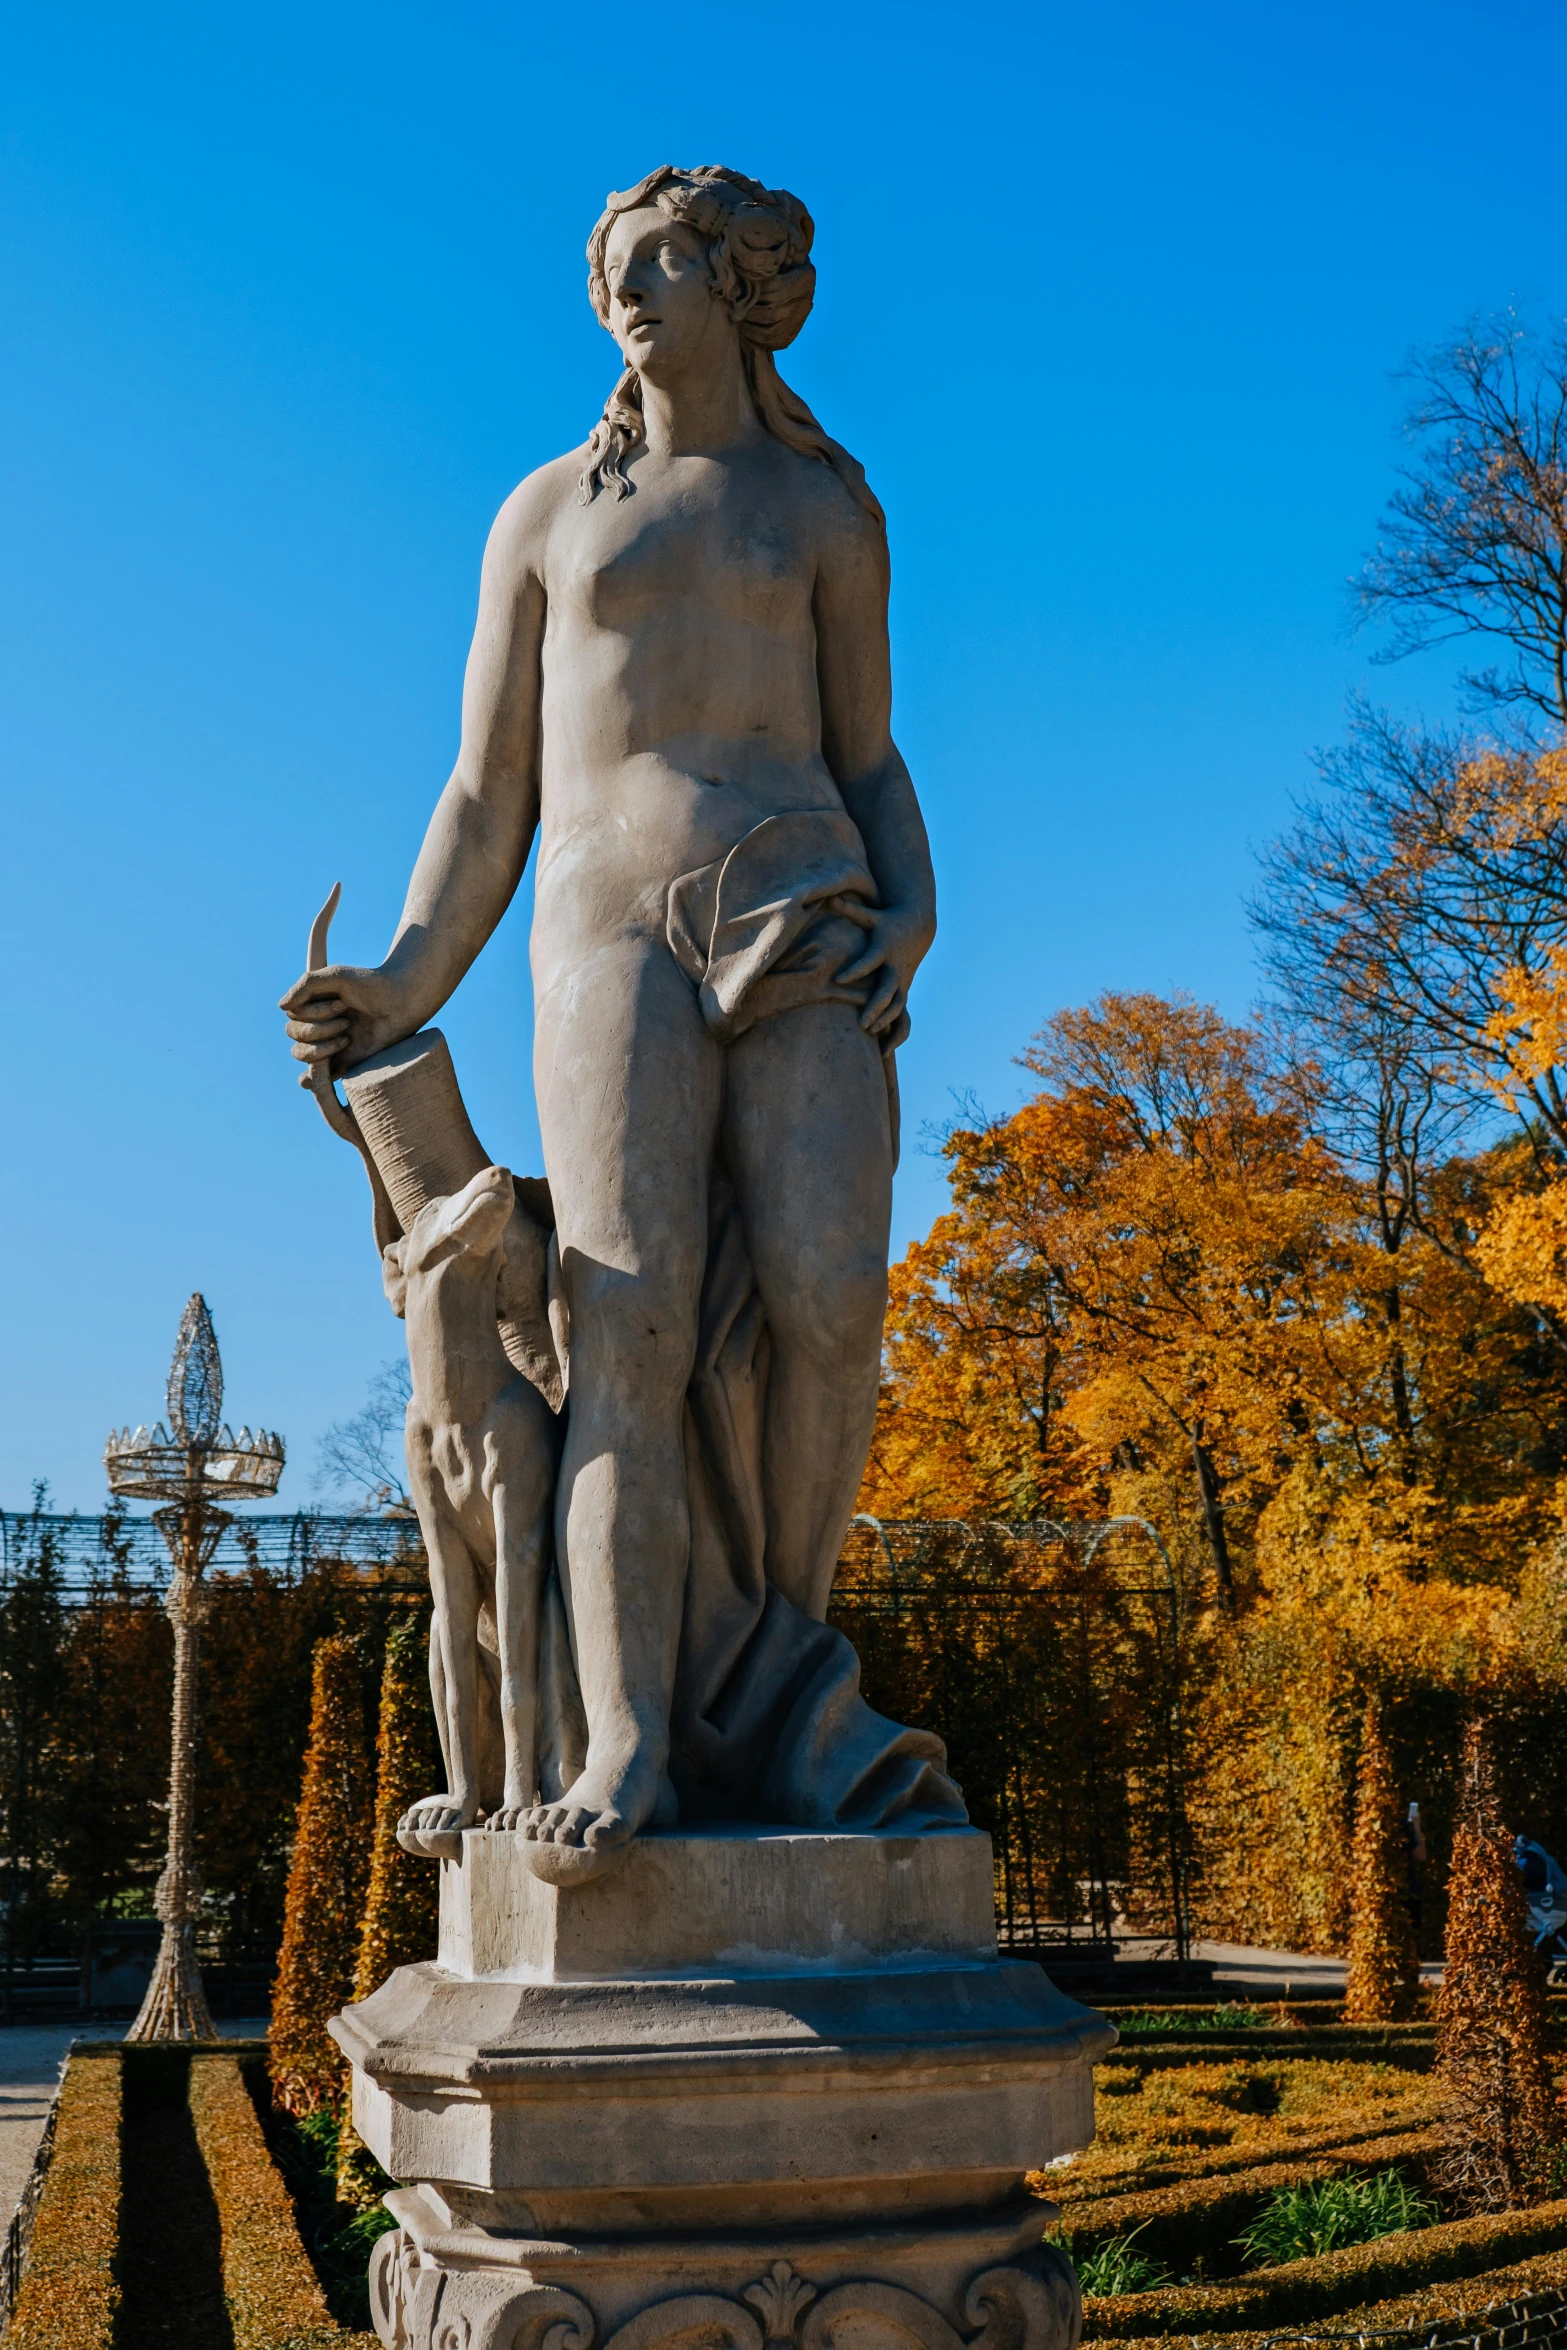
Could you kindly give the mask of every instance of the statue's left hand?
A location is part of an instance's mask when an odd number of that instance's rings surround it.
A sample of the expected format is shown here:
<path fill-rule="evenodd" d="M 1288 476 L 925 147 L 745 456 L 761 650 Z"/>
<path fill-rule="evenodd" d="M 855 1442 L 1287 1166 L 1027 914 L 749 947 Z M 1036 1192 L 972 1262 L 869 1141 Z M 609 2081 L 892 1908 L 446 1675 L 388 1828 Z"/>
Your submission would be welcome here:
<path fill-rule="evenodd" d="M 280 1000 L 294 1057 L 308 1065 L 327 1060 L 335 1072 L 358 1063 L 409 1033 L 417 1021 L 408 1021 L 397 988 L 384 969 L 331 965 L 304 974 Z"/>
<path fill-rule="evenodd" d="M 931 942 L 932 926 L 923 914 L 898 908 L 872 909 L 845 904 L 844 910 L 868 932 L 863 951 L 837 974 L 840 984 L 851 984 L 863 978 L 873 978 L 871 993 L 860 1015 L 860 1026 L 873 1035 L 882 1035 L 902 1017 L 911 981 Z"/>

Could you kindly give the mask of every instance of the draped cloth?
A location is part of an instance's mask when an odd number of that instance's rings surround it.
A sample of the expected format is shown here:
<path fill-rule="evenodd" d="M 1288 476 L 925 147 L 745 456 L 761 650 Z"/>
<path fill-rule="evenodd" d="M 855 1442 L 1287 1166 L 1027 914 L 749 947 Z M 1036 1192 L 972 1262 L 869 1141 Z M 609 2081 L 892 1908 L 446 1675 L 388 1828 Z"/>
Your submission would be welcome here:
<path fill-rule="evenodd" d="M 859 1695 L 859 1661 L 844 1635 L 798 1610 L 766 1579 L 762 1452 L 769 1341 L 733 1188 L 720 1160 L 710 1182 L 709 1239 L 696 1362 L 687 1397 L 685 1425 L 690 1550 L 672 1724 L 673 1774 L 685 1816 L 722 1814 L 822 1828 L 918 1827 L 960 1822 L 965 1816 L 938 1737 L 884 1720 Z M 866 928 L 846 909 L 875 909 L 877 894 L 857 828 L 843 811 L 804 811 L 767 819 L 742 838 L 726 858 L 678 879 L 669 891 L 667 935 L 676 960 L 696 985 L 703 1018 L 717 1040 L 731 1043 L 756 1022 L 807 1004 L 835 1001 L 863 1009 L 874 977 L 846 985 L 837 976 L 863 949 Z M 894 1044 L 882 1054 L 896 1135 Z"/>
<path fill-rule="evenodd" d="M 710 1176 L 708 1245 L 696 1358 L 684 1410 L 690 1543 L 671 1723 L 671 1773 L 684 1820 L 745 1820 L 823 1830 L 922 1829 L 961 1825 L 967 1817 L 938 1736 L 887 1721 L 859 1693 L 859 1660 L 844 1634 L 795 1607 L 767 1578 L 762 1445 L 770 1342 L 732 1183 L 720 1156 Z M 667 940 L 717 1041 L 729 1044 L 757 1021 L 822 1001 L 864 1008 L 874 978 L 844 985 L 836 975 L 862 951 L 866 933 L 845 907 L 875 909 L 877 894 L 857 828 L 843 811 L 807 811 L 768 819 L 745 836 L 727 857 L 676 880 L 667 895 Z M 908 1031 L 904 1016 L 883 1045 L 895 1153 L 898 1128 L 894 1049 Z M 561 1688 L 564 1643 L 546 1638 L 546 1683 Z"/>

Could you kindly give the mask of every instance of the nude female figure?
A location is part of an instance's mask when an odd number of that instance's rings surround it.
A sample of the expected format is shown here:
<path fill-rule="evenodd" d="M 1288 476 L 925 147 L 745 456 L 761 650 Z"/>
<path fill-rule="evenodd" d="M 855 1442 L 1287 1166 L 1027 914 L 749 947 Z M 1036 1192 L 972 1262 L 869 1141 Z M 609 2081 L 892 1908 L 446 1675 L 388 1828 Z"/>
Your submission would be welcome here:
<path fill-rule="evenodd" d="M 796 333 L 811 305 L 810 220 L 795 200 L 726 171 L 665 169 L 612 200 L 590 244 L 590 291 L 627 367 L 589 444 L 538 469 L 506 500 L 489 539 L 463 696 L 461 748 L 417 859 L 400 928 L 383 965 L 307 973 L 283 1000 L 296 1058 L 347 1067 L 418 1030 L 442 1007 L 506 910 L 540 833 L 531 957 L 536 1003 L 535 1083 L 571 1330 L 569 1422 L 559 1484 L 558 1542 L 589 1738 L 586 1768 L 558 1803 L 532 1807 L 523 1834 L 610 1856 L 671 1810 L 665 1769 L 688 1540 L 682 1413 L 694 1357 L 715 1156 L 732 1181 L 771 1341 L 762 1450 L 768 1582 L 820 1619 L 868 1448 L 878 1391 L 893 1155 L 882 1045 L 904 1032 L 906 992 L 935 932 L 934 885 L 925 831 L 907 770 L 891 739 L 885 525 L 858 469 L 779 380 L 770 355 Z M 838 961 L 825 990 L 731 1031 L 672 946 L 672 892 L 777 817 L 800 820 L 759 838 L 858 837 L 869 877 L 835 898 Z"/>

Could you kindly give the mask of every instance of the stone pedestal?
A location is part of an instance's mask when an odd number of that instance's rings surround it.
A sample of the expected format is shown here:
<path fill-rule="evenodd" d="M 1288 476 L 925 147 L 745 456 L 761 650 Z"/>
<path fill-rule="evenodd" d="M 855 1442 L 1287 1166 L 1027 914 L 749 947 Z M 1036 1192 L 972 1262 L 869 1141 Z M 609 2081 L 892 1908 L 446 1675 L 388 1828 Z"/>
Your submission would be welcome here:
<path fill-rule="evenodd" d="M 1036 1964 L 996 1959 L 989 1839 L 968 1828 L 919 1836 L 712 1831 L 649 1836 L 611 1877 L 574 1888 L 545 1886 L 526 1869 L 515 1837 L 468 1831 L 460 1861 L 443 1862 L 440 1960 L 404 1969 L 331 2027 L 353 2064 L 354 2125 L 401 2187 L 387 2199 L 400 2226 L 377 2245 L 371 2297 L 381 2340 L 399 2350 L 855 2350 L 1069 2350 L 1080 2308 L 1070 2266 L 1040 2241 L 1053 2209 L 1027 2193 L 1024 2176 L 1092 2138 L 1092 2062 L 1115 2037 L 1104 2019 L 1056 1991 Z"/>

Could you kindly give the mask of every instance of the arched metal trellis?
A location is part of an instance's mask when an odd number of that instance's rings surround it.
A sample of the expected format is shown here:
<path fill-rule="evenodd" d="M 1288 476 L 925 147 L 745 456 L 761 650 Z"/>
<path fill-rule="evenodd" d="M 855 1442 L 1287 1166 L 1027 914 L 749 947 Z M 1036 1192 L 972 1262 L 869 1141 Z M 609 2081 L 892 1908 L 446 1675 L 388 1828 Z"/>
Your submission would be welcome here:
<path fill-rule="evenodd" d="M 1165 1545 L 1147 1520 L 1125 1517 L 1087 1523 L 946 1521 L 886 1522 L 863 1516 L 853 1522 L 831 1612 L 860 1651 L 867 1697 L 893 1717 L 939 1731 L 974 1818 L 995 1844 L 998 1938 L 1013 1952 L 1107 1958 L 1129 1936 L 1154 1938 L 1182 1961 L 1189 1955 L 1191 1893 L 1182 1708 L 1183 1658 L 1179 1589 Z"/>

